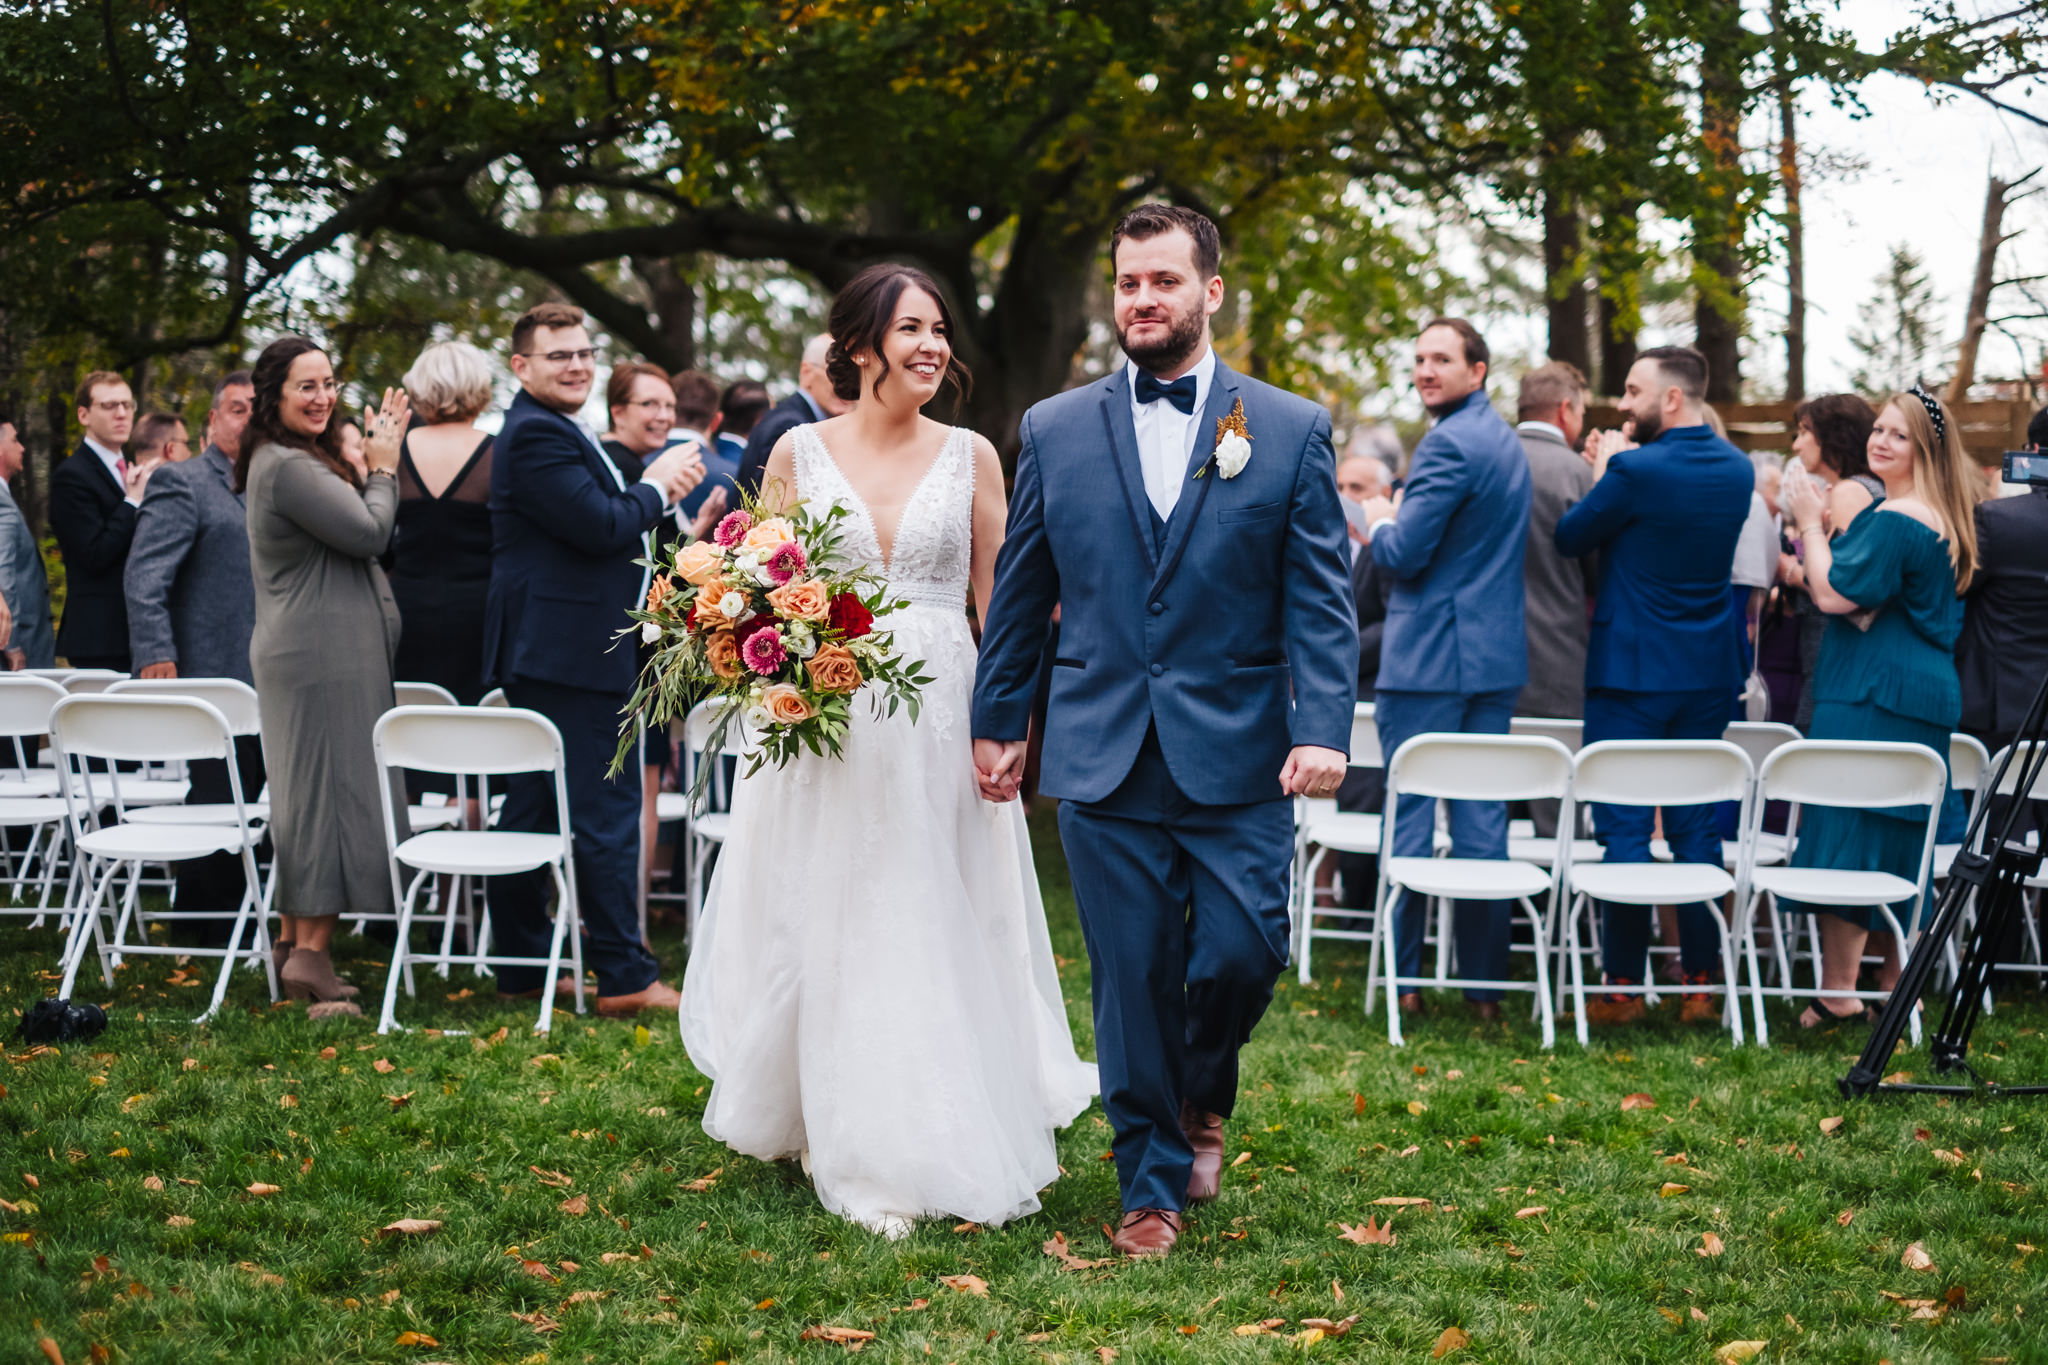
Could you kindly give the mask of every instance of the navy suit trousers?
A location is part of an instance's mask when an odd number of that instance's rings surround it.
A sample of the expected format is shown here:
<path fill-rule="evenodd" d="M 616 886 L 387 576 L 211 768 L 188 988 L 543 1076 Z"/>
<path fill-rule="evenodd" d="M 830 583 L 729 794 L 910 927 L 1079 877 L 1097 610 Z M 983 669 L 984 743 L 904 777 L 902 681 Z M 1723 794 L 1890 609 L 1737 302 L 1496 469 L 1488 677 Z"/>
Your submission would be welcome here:
<path fill-rule="evenodd" d="M 1600 689 L 1587 693 L 1584 720 L 1584 742 L 1636 739 L 1720 739 L 1728 721 L 1728 692 L 1726 687 L 1677 692 L 1641 692 Z M 1603 903 L 1602 965 L 1609 978 L 1639 983 L 1646 979 L 1650 907 Z M 1657 811 L 1650 807 L 1594 804 L 1593 817 L 1606 863 L 1648 863 Z M 1676 861 L 1721 866 L 1722 852 L 1714 805 L 1664 808 L 1662 829 Z M 1712 915 L 1703 903 L 1677 907 L 1683 971 L 1717 977 L 1722 967 L 1720 935 Z"/>
<path fill-rule="evenodd" d="M 1438 732 L 1485 734 L 1507 734 L 1520 687 L 1469 694 L 1378 690 L 1375 699 L 1375 717 L 1382 750 L 1390 764 L 1399 745 L 1418 734 Z M 1454 903 L 1453 928 L 1458 975 L 1476 979 L 1505 980 L 1509 957 L 1512 905 L 1504 900 L 1461 900 Z M 1507 854 L 1507 816 L 1504 802 L 1450 801 L 1449 819 L 1453 857 L 1501 860 Z M 1434 845 L 1435 799 L 1403 794 L 1397 801 L 1394 846 L 1385 852 L 1392 857 L 1431 857 Z M 1398 975 L 1404 978 L 1420 976 L 1422 947 L 1428 920 L 1428 907 L 1403 891 L 1393 917 Z M 1501 991 L 1483 988 L 1466 991 L 1469 1001 L 1499 1000 Z M 1420 988 L 1403 984 L 1402 992 Z"/>
<path fill-rule="evenodd" d="M 1124 1208 L 1183 1208 L 1193 1152 L 1178 1122 L 1182 1103 L 1225 1117 L 1235 1108 L 1239 1050 L 1267 1008 L 1288 954 L 1287 890 L 1292 849 L 1292 806 L 1286 798 L 1240 805 L 1203 805 L 1190 801 L 1171 777 L 1154 732 L 1148 732 L 1129 776 L 1100 802 L 1061 804 L 1060 827 L 1093 971 L 1096 1045 L 1102 1100 L 1115 1134 L 1113 1147 Z"/>
<path fill-rule="evenodd" d="M 586 935 L 585 962 L 597 975 L 600 996 L 631 994 L 645 988 L 658 977 L 658 963 L 642 944 L 638 916 L 638 878 L 641 796 L 639 764 L 629 762 L 617 780 L 604 776 L 616 750 L 623 697 L 516 678 L 505 686 L 510 705 L 540 712 L 557 726 L 564 744 L 578 905 Z M 489 905 L 493 933 L 504 954 L 546 958 L 552 929 L 545 907 L 551 877 L 545 871 L 491 879 Z M 557 829 L 555 788 L 549 774 L 521 774 L 508 778 L 498 828 L 509 831 L 553 832 Z M 500 965 L 497 978 L 500 991 L 515 992 L 540 988 L 544 969 Z"/>

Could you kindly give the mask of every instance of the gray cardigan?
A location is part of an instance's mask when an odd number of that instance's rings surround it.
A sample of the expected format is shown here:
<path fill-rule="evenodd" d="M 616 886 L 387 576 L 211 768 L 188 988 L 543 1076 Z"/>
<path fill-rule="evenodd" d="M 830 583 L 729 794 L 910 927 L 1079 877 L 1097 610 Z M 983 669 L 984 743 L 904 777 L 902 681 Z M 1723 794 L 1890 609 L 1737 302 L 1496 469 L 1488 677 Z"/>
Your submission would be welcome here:
<path fill-rule="evenodd" d="M 55 666 L 54 627 L 50 611 L 47 573 L 35 537 L 4 483 L 0 483 L 0 589 L 12 614 L 13 626 L 6 648 L 24 651 L 28 668 L 51 668 Z"/>

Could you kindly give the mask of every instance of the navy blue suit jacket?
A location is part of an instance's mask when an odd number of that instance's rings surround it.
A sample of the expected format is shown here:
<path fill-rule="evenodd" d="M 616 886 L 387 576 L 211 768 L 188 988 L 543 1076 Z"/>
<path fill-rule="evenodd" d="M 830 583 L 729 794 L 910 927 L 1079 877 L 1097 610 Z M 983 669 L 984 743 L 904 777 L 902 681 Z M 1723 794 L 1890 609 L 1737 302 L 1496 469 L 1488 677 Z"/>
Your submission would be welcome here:
<path fill-rule="evenodd" d="M 1558 553 L 1569 558 L 1605 551 L 1587 659 L 1586 689 L 1656 692 L 1739 688 L 1741 681 L 1740 650 L 1730 618 L 1732 561 L 1755 486 L 1754 466 L 1747 456 L 1704 424 L 1665 430 L 1649 444 L 1613 455 L 1601 480 L 1560 519 L 1553 537 Z"/>
<path fill-rule="evenodd" d="M 1162 535 L 1155 539 L 1131 413 L 1126 370 L 1035 404 L 1022 420 L 1015 489 L 981 646 L 972 729 L 977 737 L 1014 741 L 1026 737 L 1051 612 L 1061 608 L 1059 653 L 1052 671 L 1040 786 L 1046 795 L 1079 802 L 1103 800 L 1127 776 L 1151 726 L 1175 781 L 1191 800 L 1208 806 L 1281 798 L 1278 775 L 1293 745 L 1314 745 L 1348 752 L 1358 657 L 1343 518 L 1334 484 L 1330 416 L 1319 406 L 1231 371 L 1218 361 L 1182 492 Z M 1193 474 L 1210 459 L 1216 424 L 1240 398 L 1252 441 L 1251 459 L 1235 478 Z"/>
<path fill-rule="evenodd" d="M 1382 573 L 1392 578 L 1380 659 L 1378 690 L 1466 694 L 1521 688 L 1527 680 L 1527 646 L 1524 621 L 1524 555 L 1532 496 L 1528 461 L 1518 435 L 1492 409 L 1482 388 L 1437 422 L 1415 447 L 1397 520 L 1373 535 L 1369 550 Z"/>
<path fill-rule="evenodd" d="M 614 637 L 628 622 L 625 612 L 637 602 L 643 571 L 634 561 L 644 554 L 642 537 L 663 515 L 662 496 L 651 486 L 633 482 L 621 491 L 605 457 L 570 419 L 521 393 L 512 402 L 496 442 L 491 478 L 493 565 L 485 612 L 484 672 L 488 682 L 502 685 L 515 677 L 623 697 L 631 692 L 636 668 L 635 649 Z"/>

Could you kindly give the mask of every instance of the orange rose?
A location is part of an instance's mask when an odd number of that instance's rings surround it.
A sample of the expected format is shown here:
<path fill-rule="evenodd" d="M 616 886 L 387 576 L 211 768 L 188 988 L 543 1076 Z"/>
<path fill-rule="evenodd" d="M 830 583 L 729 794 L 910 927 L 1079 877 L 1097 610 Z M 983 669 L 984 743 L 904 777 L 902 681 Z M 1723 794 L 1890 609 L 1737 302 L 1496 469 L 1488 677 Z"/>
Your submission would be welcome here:
<path fill-rule="evenodd" d="M 706 640 L 707 664 L 714 676 L 723 681 L 729 681 L 739 676 L 741 669 L 733 631 L 729 629 L 719 629 L 711 633 Z"/>
<path fill-rule="evenodd" d="M 654 577 L 651 582 L 646 602 L 646 610 L 651 613 L 659 611 L 663 603 L 672 593 L 672 581 L 666 573 Z"/>
<path fill-rule="evenodd" d="M 718 603 L 723 591 L 722 585 L 715 581 L 700 591 L 692 615 L 693 625 L 701 631 L 714 631 L 731 627 L 735 622 L 719 609 Z"/>
<path fill-rule="evenodd" d="M 795 540 L 794 527 L 788 519 L 778 517 L 766 519 L 756 524 L 750 529 L 742 542 L 742 547 L 764 554 L 787 542 Z"/>
<path fill-rule="evenodd" d="M 797 688 L 788 683 L 778 683 L 764 689 L 761 698 L 761 705 L 767 712 L 772 722 L 779 724 L 795 724 L 811 718 L 816 712 Z"/>
<path fill-rule="evenodd" d="M 840 645 L 824 644 L 805 663 L 813 685 L 819 691 L 829 693 L 851 693 L 862 685 L 863 677 L 855 657 Z"/>
<path fill-rule="evenodd" d="M 786 619 L 823 622 L 828 618 L 830 607 L 830 595 L 823 580 L 794 580 L 768 593 L 767 600 Z"/>
<path fill-rule="evenodd" d="M 676 559 L 676 573 L 688 583 L 701 587 L 717 578 L 723 566 L 723 553 L 715 543 L 700 540 L 683 547 Z"/>

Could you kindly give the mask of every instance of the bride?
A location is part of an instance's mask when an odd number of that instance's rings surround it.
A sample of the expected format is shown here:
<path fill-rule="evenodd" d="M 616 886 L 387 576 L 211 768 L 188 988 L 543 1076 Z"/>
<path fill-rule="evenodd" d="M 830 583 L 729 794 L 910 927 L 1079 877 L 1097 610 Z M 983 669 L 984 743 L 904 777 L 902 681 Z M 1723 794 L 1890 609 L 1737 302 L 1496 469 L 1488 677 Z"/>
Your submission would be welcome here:
<path fill-rule="evenodd" d="M 703 1121 L 709 1135 L 759 1159 L 800 1157 L 826 1209 L 895 1238 L 921 1217 L 939 1215 L 993 1225 L 1037 1210 L 1039 1191 L 1059 1177 L 1053 1133 L 1079 1115 L 1096 1091 L 1095 1068 L 1075 1055 L 1020 808 L 980 799 L 968 728 L 976 649 L 964 611 L 968 591 L 985 614 L 1007 513 L 1000 463 L 986 439 L 920 415 L 942 388 L 972 382 L 950 347 L 951 318 L 930 278 L 909 267 L 885 263 L 863 271 L 836 297 L 827 374 L 852 412 L 784 435 L 766 466 L 767 500 L 845 506 L 843 548 L 888 580 L 888 599 L 909 602 L 876 622 L 931 677 L 914 724 L 903 709 L 885 720 L 858 699 L 840 760 L 807 754 L 738 782 L 729 833 L 693 943 L 679 1018 L 690 1058 L 714 1082 Z"/>

